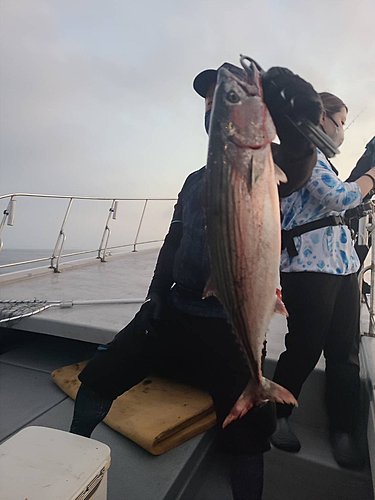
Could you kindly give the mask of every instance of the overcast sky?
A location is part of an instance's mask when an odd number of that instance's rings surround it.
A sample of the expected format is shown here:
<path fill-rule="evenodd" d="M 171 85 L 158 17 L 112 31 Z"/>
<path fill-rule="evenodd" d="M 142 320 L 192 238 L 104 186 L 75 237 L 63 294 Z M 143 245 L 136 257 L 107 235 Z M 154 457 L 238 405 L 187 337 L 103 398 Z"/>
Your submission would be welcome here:
<path fill-rule="evenodd" d="M 374 32 L 375 0 L 333 0 L 301 1 L 144 0 L 140 2 L 121 0 L 0 0 L 1 38 L 0 68 L 1 72 L 0 135 L 0 194 L 19 192 L 120 197 L 175 197 L 187 175 L 205 164 L 207 138 L 203 126 L 204 101 L 192 90 L 192 80 L 200 70 L 220 66 L 223 61 L 239 64 L 239 52 L 252 56 L 266 69 L 276 65 L 287 67 L 313 84 L 317 91 L 329 91 L 339 96 L 349 107 L 348 123 L 359 113 L 364 110 L 347 132 L 346 140 L 334 162 L 344 179 L 364 151 L 364 146 L 375 134 L 375 39 Z M 15 227 L 6 227 L 3 234 L 4 246 L 46 247 L 56 238 L 59 224 L 54 219 L 63 215 L 65 203 L 52 205 L 45 209 L 39 204 L 18 200 Z M 108 208 L 101 205 L 100 212 L 81 208 L 71 223 L 70 247 L 80 248 L 84 242 L 97 245 Z M 121 224 L 142 207 L 126 208 L 120 214 L 114 242 L 118 243 L 127 230 Z M 160 219 L 161 237 L 167 227 L 172 205 L 166 203 L 153 211 Z M 83 233 L 82 228 L 95 231 L 94 239 Z M 45 237 L 46 225 L 52 226 L 51 237 Z"/>

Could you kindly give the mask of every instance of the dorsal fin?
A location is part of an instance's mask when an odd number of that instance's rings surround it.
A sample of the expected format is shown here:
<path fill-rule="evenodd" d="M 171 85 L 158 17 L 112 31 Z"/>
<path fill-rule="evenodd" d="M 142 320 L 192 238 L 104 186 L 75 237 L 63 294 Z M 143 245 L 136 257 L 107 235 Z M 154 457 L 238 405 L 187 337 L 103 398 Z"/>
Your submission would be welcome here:
<path fill-rule="evenodd" d="M 212 278 L 210 277 L 206 285 L 202 295 L 202 299 L 204 299 L 211 296 L 216 296 L 216 290 L 213 283 Z"/>
<path fill-rule="evenodd" d="M 288 179 L 286 175 L 282 169 L 275 163 L 274 165 L 275 171 L 276 180 L 278 185 L 281 183 L 279 182 L 286 183 L 288 182 Z"/>

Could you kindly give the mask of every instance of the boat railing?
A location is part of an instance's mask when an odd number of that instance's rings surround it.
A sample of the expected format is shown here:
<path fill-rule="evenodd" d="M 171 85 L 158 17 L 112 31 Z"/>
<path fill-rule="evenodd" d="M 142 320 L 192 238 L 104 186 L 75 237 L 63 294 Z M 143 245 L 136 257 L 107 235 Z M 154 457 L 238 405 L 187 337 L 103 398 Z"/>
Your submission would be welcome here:
<path fill-rule="evenodd" d="M 359 223 L 357 239 L 358 245 L 370 246 L 370 264 L 366 266 L 364 264 L 358 275 L 360 292 L 360 296 L 368 310 L 369 318 L 368 331 L 363 332 L 365 336 L 375 337 L 374 298 L 375 300 L 375 244 L 375 196 L 373 196 L 371 200 L 366 204 L 369 208 L 369 213 L 365 216 L 359 219 Z M 370 272 L 370 293 L 368 299 L 367 294 L 362 294 L 365 274 Z"/>
<path fill-rule="evenodd" d="M 54 195 L 23 193 L 13 193 L 0 196 L 0 200 L 9 199 L 7 207 L 4 211 L 0 226 L 0 237 L 5 225 L 14 226 L 16 199 L 24 197 L 64 199 L 68 200 L 67 208 L 63 218 L 52 255 L 40 258 L 0 265 L 0 269 L 46 261 L 50 261 L 50 268 L 56 273 L 60 272 L 59 268 L 61 259 L 74 256 L 96 253 L 101 262 L 105 262 L 109 250 L 132 247 L 134 252 L 138 251 L 136 246 L 161 242 L 162 240 L 139 241 L 139 235 L 149 201 L 175 201 L 175 198 L 124 198 L 90 197 L 63 195 Z M 66 239 L 65 228 L 74 200 L 83 200 L 110 201 L 109 211 L 98 248 L 63 254 L 63 250 Z M 143 207 L 133 242 L 109 247 L 109 239 L 111 234 L 110 221 L 116 219 L 119 201 L 144 201 Z M 364 266 L 359 273 L 359 281 L 361 297 L 365 297 L 364 301 L 369 313 L 369 322 L 368 331 L 364 334 L 375 338 L 374 298 L 375 284 L 375 246 L 371 243 L 371 258 L 370 265 Z M 375 195 L 367 205 L 369 209 L 367 215 L 359 219 L 358 244 L 363 245 L 368 245 L 370 241 L 375 243 Z M 364 275 L 370 271 L 370 296 L 368 301 L 367 295 L 362 294 Z M 3 247 L 3 242 L 0 238 L 0 253 Z"/>
<path fill-rule="evenodd" d="M 107 252 L 111 250 L 129 247 L 133 247 L 133 252 L 137 252 L 137 246 L 146 244 L 159 243 L 162 239 L 146 241 L 139 241 L 139 236 L 147 206 L 150 201 L 176 201 L 175 198 L 115 198 L 60 195 L 34 194 L 27 193 L 13 193 L 0 196 L 0 200 L 9 199 L 7 207 L 4 211 L 2 219 L 0 223 L 0 253 L 3 247 L 3 243 L 1 235 L 5 225 L 13 226 L 15 218 L 15 210 L 17 198 L 27 197 L 40 198 L 65 199 L 69 201 L 63 218 L 54 249 L 51 256 L 0 265 L 0 269 L 46 261 L 50 261 L 50 268 L 56 273 L 60 272 L 59 268 L 61 259 L 69 257 L 93 253 L 97 253 L 97 258 L 102 262 L 106 262 Z M 63 250 L 66 239 L 65 229 L 68 218 L 71 211 L 72 205 L 75 200 L 111 201 L 108 215 L 98 249 L 91 249 L 63 254 Z M 143 207 L 133 242 L 114 246 L 109 246 L 109 240 L 111 233 L 110 223 L 111 219 L 115 220 L 117 216 L 118 203 L 121 201 L 144 201 Z"/>

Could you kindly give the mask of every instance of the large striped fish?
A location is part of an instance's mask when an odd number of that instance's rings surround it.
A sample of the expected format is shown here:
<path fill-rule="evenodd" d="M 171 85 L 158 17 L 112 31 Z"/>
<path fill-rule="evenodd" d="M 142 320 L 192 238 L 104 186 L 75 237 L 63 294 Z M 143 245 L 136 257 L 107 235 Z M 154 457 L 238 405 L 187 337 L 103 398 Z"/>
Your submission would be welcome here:
<path fill-rule="evenodd" d="M 224 422 L 223 427 L 245 414 L 254 405 L 258 405 L 267 400 L 297 404 L 292 394 L 284 388 L 263 377 L 261 367 L 262 350 L 271 317 L 275 309 L 280 257 L 280 213 L 277 183 L 287 180 L 284 173 L 272 162 L 271 143 L 277 133 L 262 96 L 261 76 L 255 64 L 251 63 L 246 72 L 238 69 L 237 75 L 224 66 L 219 69 L 210 123 L 210 135 L 204 194 L 208 244 L 211 264 L 211 276 L 203 296 L 216 295 L 226 309 L 235 334 L 246 357 L 252 378 Z"/>

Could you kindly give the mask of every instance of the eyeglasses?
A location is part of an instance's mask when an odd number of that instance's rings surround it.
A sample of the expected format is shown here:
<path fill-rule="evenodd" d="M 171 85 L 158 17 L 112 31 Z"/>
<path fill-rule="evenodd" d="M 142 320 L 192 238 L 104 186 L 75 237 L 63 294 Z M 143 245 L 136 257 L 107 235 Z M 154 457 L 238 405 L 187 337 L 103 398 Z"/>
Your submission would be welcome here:
<path fill-rule="evenodd" d="M 337 128 L 339 128 L 339 124 L 335 121 L 331 115 L 327 114 L 327 115 L 333 122 Z"/>

